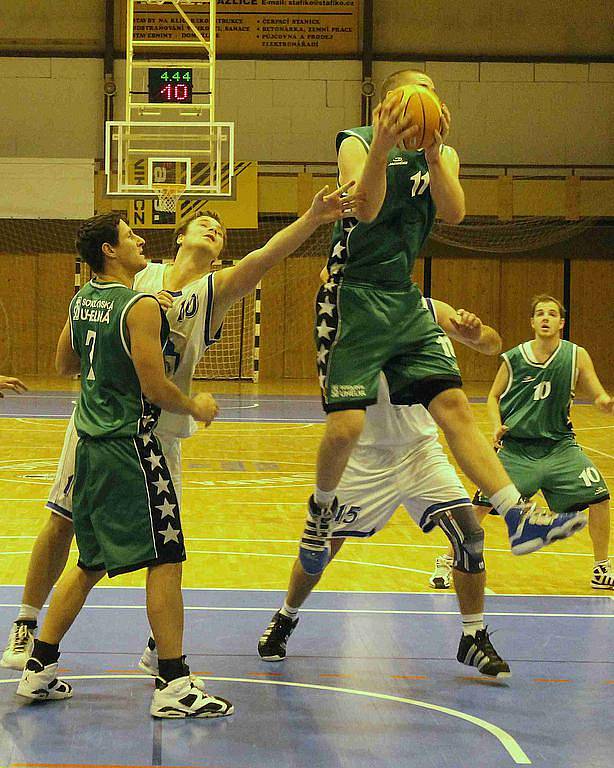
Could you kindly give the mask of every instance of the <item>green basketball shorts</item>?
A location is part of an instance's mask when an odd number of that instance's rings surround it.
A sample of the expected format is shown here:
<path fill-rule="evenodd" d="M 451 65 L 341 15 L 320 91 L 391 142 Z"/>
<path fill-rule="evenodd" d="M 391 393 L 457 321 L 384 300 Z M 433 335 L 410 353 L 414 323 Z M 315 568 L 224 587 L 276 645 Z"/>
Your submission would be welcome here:
<path fill-rule="evenodd" d="M 595 466 L 573 439 L 566 439 L 558 441 L 533 440 L 515 440 L 507 438 L 498 453 L 502 464 L 522 496 L 528 499 L 541 490 L 550 510 L 556 513 L 569 513 L 582 510 L 592 505 L 610 498 L 609 490 L 604 480 Z M 483 506 L 490 506 L 488 500 L 478 492 L 473 503 Z"/>
<path fill-rule="evenodd" d="M 80 439 L 77 445 L 73 501 L 73 519 L 79 554 L 79 566 L 86 570 L 105 570 L 111 576 L 165 563 L 178 563 L 186 559 L 178 501 L 170 474 L 159 441 L 152 433 L 132 438 L 106 439 Z"/>
<path fill-rule="evenodd" d="M 421 293 L 415 285 L 400 291 L 386 291 L 370 286 L 330 281 L 320 288 L 316 300 L 316 320 L 315 335 L 318 371 L 324 409 L 327 413 L 338 410 L 363 409 L 377 401 L 379 373 L 383 370 L 387 378 L 392 402 L 396 404 L 423 404 L 426 408 L 434 396 L 447 389 L 463 385 L 451 342 L 434 320 L 428 308 L 423 304 Z"/>

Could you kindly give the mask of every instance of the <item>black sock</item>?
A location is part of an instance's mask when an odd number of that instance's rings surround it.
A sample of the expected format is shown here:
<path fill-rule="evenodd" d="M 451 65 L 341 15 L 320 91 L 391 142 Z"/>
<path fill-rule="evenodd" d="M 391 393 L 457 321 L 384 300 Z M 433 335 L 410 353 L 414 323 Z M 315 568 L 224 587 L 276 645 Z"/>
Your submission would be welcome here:
<path fill-rule="evenodd" d="M 159 675 L 164 681 L 168 682 L 183 677 L 189 676 L 190 673 L 189 668 L 185 662 L 185 655 L 179 658 L 169 659 L 159 659 Z"/>
<path fill-rule="evenodd" d="M 57 662 L 59 657 L 59 644 L 52 644 L 46 643 L 38 639 L 35 639 L 32 654 L 33 657 L 39 661 L 44 667 Z"/>

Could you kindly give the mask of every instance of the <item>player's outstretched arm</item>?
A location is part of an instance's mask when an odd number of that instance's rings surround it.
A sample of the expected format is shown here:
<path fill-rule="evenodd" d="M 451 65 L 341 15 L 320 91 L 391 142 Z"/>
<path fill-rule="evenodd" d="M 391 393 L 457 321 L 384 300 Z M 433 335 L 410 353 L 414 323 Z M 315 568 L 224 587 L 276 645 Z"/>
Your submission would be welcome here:
<path fill-rule="evenodd" d="M 162 350 L 160 344 L 161 316 L 159 303 L 153 297 L 145 296 L 132 305 L 127 315 L 126 321 L 130 339 L 130 347 L 132 359 L 143 393 L 147 399 L 164 409 L 174 413 L 189 414 L 199 421 L 203 421 L 208 426 L 218 413 L 217 405 L 211 395 L 203 393 L 191 398 L 184 395 L 175 384 L 166 378 Z"/>
<path fill-rule="evenodd" d="M 19 394 L 26 392 L 28 389 L 22 381 L 15 377 L 0 375 L 0 398 L 4 397 L 1 390 L 5 389 L 14 391 Z"/>
<path fill-rule="evenodd" d="M 69 376 L 80 372 L 80 359 L 76 352 L 73 350 L 70 331 L 70 320 L 67 320 L 59 338 L 56 350 L 56 360 L 55 358 L 56 371 L 63 376 Z"/>
<path fill-rule="evenodd" d="M 502 424 L 501 420 L 499 404 L 500 399 L 508 384 L 509 378 L 509 372 L 505 362 L 500 366 L 490 390 L 487 399 L 487 411 L 493 430 L 493 443 L 496 447 L 500 446 L 504 434 L 508 431 L 508 427 Z"/>
<path fill-rule="evenodd" d="M 425 155 L 429 168 L 431 194 L 436 206 L 438 217 L 450 224 L 459 224 L 465 216 L 465 195 L 459 180 L 460 161 L 456 152 L 451 146 L 444 146 L 444 142 L 449 132 L 451 119 L 449 110 L 446 105 L 442 105 L 442 114 L 440 130 L 434 133 L 435 139 L 433 145 L 425 150 Z"/>
<path fill-rule="evenodd" d="M 476 314 L 464 309 L 456 310 L 447 303 L 437 300 L 433 300 L 438 322 L 447 335 L 451 338 L 478 352 L 487 355 L 498 355 L 502 348 L 502 341 L 498 332 L 493 328 L 483 323 Z"/>
<path fill-rule="evenodd" d="M 597 375 L 590 354 L 583 347 L 578 347 L 577 365 L 578 371 L 578 388 L 582 389 L 592 400 L 595 407 L 602 412 L 612 415 L 614 415 L 614 399 L 606 392 Z"/>
<path fill-rule="evenodd" d="M 237 265 L 221 270 L 214 275 L 215 299 L 212 327 L 218 327 L 231 304 L 254 289 L 267 271 L 298 249 L 313 233 L 321 225 L 348 216 L 353 215 L 358 198 L 356 194 L 350 191 L 354 184 L 352 180 L 331 192 L 325 187 L 316 194 L 308 211 L 291 224 L 273 235 L 265 245 L 244 257 Z"/>

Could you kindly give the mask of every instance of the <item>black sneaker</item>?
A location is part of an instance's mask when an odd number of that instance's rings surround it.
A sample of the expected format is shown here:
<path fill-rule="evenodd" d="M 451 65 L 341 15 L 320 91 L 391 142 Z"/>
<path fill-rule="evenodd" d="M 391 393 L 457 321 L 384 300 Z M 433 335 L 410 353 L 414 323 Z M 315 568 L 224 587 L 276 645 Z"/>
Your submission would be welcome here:
<path fill-rule="evenodd" d="M 298 623 L 299 619 L 292 619 L 283 615 L 278 611 L 274 615 L 266 630 L 261 637 L 258 644 L 258 653 L 263 660 L 272 662 L 284 660 L 286 656 L 286 645 L 288 640 Z"/>
<path fill-rule="evenodd" d="M 492 645 L 487 628 L 476 631 L 475 636 L 465 635 L 461 637 L 456 660 L 466 665 L 476 667 L 482 674 L 499 679 L 509 678 L 511 674 L 508 664 L 499 655 Z"/>

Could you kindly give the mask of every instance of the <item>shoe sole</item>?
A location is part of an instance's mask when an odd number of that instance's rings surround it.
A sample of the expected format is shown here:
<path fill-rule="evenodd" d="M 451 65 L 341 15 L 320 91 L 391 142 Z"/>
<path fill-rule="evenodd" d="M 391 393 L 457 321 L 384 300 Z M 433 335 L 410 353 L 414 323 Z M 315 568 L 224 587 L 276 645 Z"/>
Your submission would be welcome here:
<path fill-rule="evenodd" d="M 279 662 L 285 660 L 286 656 L 278 656 L 280 655 L 272 656 L 263 656 L 259 654 L 261 660 L 267 662 Z"/>
<path fill-rule="evenodd" d="M 495 675 L 489 674 L 485 672 L 482 672 L 479 668 L 472 664 L 468 664 L 460 659 L 456 659 L 463 665 L 474 669 L 483 677 L 494 680 L 502 680 L 510 678 L 512 675 L 511 671 L 505 672 L 500 672 Z"/>
<path fill-rule="evenodd" d="M 496 675 L 483 675 L 483 676 L 491 678 L 491 679 L 502 680 L 508 679 L 512 677 L 512 673 L 510 672 L 501 672 Z"/>
<path fill-rule="evenodd" d="M 48 701 L 57 701 L 72 698 L 73 694 L 72 690 L 69 694 L 62 695 L 46 696 L 39 696 L 29 693 L 19 691 L 19 687 L 15 694 L 30 701 L 39 701 L 43 702 Z"/>
<path fill-rule="evenodd" d="M 592 589 L 601 590 L 614 590 L 614 585 L 602 585 L 591 583 L 591 585 Z"/>
<path fill-rule="evenodd" d="M 587 519 L 574 519 L 573 521 L 569 521 L 563 525 L 554 530 L 549 531 L 545 541 L 541 538 L 537 538 L 511 546 L 512 555 L 520 555 L 529 554 L 553 543 L 568 538 L 581 530 L 587 525 Z"/>
<path fill-rule="evenodd" d="M 230 716 L 234 714 L 234 705 L 230 709 L 223 713 L 211 713 L 193 714 L 187 713 L 183 714 L 179 713 L 162 713 L 156 712 L 149 710 L 152 717 L 160 719 L 210 719 Z"/>
<path fill-rule="evenodd" d="M 438 578 L 430 579 L 429 582 L 430 586 L 435 589 L 450 589 L 450 583 L 446 584 L 443 578 L 437 577 Z"/>

